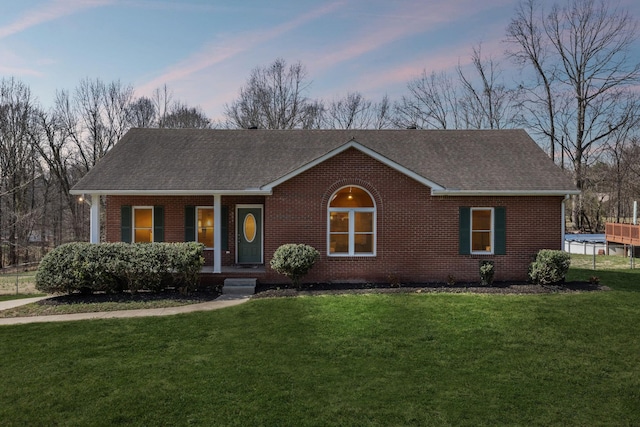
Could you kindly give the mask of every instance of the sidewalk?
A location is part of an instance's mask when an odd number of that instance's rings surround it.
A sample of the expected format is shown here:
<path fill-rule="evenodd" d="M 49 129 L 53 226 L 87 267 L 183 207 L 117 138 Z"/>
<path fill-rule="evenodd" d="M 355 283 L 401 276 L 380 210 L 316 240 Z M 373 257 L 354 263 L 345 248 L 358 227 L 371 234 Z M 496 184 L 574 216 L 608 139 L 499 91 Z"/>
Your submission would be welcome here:
<path fill-rule="evenodd" d="M 219 297 L 215 300 L 202 303 L 173 307 L 149 309 L 141 309 L 101 312 L 78 313 L 72 314 L 40 316 L 8 318 L 0 318 L 0 325 L 11 325 L 33 323 L 54 322 L 80 320 L 95 319 L 126 318 L 156 316 L 163 316 L 200 311 L 209 311 L 233 306 L 241 304 L 249 300 L 249 296 L 231 295 L 224 295 Z M 37 297 L 0 302 L 0 310 L 3 310 L 31 303 L 48 298 L 49 297 Z"/>

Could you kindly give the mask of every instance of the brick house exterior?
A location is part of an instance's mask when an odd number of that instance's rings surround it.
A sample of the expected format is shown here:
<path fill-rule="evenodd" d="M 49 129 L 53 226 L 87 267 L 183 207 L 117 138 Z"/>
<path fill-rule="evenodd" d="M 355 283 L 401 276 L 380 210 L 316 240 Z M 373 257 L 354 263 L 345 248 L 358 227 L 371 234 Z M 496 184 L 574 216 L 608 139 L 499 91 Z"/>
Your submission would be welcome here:
<path fill-rule="evenodd" d="M 197 208 L 213 213 L 214 246 L 206 250 L 206 278 L 217 283 L 227 277 L 255 277 L 262 283 L 285 283 L 289 280 L 269 269 L 269 261 L 276 248 L 285 243 L 305 243 L 317 248 L 322 256 L 304 280 L 308 282 L 387 282 L 391 276 L 405 283 L 459 281 L 479 281 L 479 261 L 492 260 L 495 266 L 495 280 L 525 280 L 531 259 L 539 249 L 561 249 L 564 230 L 564 202 L 566 195 L 577 193 L 572 184 L 523 131 L 292 131 L 238 130 L 214 131 L 134 129 L 71 191 L 76 194 L 91 194 L 94 200 L 102 196 L 106 202 L 104 228 L 107 242 L 136 240 L 138 231 L 155 241 L 176 242 L 199 239 L 203 221 L 193 218 Z M 200 176 L 181 170 L 183 160 L 171 159 L 170 153 L 204 161 L 211 157 L 216 176 Z M 258 239 L 260 255 L 247 262 L 242 260 L 247 226 L 254 242 Z M 141 212 L 153 212 L 153 230 L 137 230 L 131 219 Z M 100 204 L 92 204 L 92 240 L 97 241 Z M 153 166 L 136 170 L 135 159 L 146 158 Z M 366 201 L 362 206 L 346 202 L 354 193 Z M 221 158 L 223 154 L 237 149 L 235 156 Z M 181 148 L 180 140 L 197 141 Z M 258 222 L 246 223 L 250 215 Z M 222 162 L 229 170 L 217 168 Z"/>

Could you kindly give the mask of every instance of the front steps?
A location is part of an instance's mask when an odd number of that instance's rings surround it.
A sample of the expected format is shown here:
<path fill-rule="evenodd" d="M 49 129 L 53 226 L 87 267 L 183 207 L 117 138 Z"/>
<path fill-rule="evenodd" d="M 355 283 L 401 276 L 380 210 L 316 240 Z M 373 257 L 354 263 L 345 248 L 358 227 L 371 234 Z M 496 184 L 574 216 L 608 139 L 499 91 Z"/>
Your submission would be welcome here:
<path fill-rule="evenodd" d="M 224 285 L 222 289 L 222 294 L 225 295 L 241 296 L 254 294 L 257 280 L 256 278 L 226 278 L 224 281 Z"/>

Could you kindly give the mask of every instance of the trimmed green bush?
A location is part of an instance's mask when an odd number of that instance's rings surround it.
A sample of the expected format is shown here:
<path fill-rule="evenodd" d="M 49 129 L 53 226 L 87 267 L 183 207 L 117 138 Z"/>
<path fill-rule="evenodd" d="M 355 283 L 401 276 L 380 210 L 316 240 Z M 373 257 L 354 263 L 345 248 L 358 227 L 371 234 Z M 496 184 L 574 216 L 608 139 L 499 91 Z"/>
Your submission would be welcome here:
<path fill-rule="evenodd" d="M 62 245 L 52 251 L 43 258 L 36 275 L 36 288 L 41 292 L 56 293 L 93 292 L 97 291 L 116 292 L 127 290 L 134 292 L 141 290 L 160 291 L 170 287 L 194 288 L 197 283 L 199 272 L 204 264 L 203 245 L 199 243 L 157 243 L 137 244 L 115 243 L 94 244 L 79 242 Z"/>
<path fill-rule="evenodd" d="M 320 256 L 319 252 L 311 246 L 303 244 L 285 244 L 276 249 L 270 263 L 272 269 L 279 273 L 284 275 L 290 279 L 295 287 L 299 288 L 301 278 L 306 275 Z"/>
<path fill-rule="evenodd" d="M 571 260 L 570 254 L 559 250 L 545 250 L 539 251 L 534 262 L 531 263 L 529 269 L 529 277 L 532 282 L 538 284 L 545 285 L 563 283 L 570 266 Z"/>
<path fill-rule="evenodd" d="M 495 269 L 494 268 L 494 262 L 490 260 L 481 260 L 479 263 L 479 269 L 481 281 L 481 286 L 491 286 L 493 282 L 494 278 Z"/>

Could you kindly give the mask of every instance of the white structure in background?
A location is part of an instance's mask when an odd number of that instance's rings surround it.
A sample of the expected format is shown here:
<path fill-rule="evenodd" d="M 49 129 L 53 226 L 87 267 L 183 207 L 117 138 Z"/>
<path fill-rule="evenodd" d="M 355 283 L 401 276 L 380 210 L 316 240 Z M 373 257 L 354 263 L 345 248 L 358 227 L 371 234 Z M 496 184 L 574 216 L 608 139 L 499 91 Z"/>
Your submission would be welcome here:
<path fill-rule="evenodd" d="M 564 251 L 573 254 L 594 255 L 624 255 L 624 245 L 615 243 L 610 243 L 607 245 L 605 234 L 565 234 L 564 247 Z"/>

